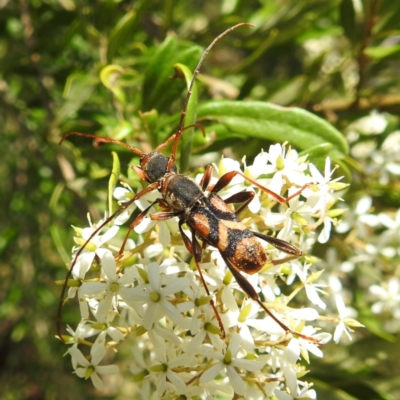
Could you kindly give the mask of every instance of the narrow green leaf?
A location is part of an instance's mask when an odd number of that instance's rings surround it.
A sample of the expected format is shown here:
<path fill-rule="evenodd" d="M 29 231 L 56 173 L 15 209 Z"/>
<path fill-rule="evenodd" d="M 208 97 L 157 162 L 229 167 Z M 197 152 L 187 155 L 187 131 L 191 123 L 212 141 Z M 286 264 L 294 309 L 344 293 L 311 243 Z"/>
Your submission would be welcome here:
<path fill-rule="evenodd" d="M 340 176 L 344 176 L 345 177 L 343 181 L 348 183 L 352 181 L 352 175 L 348 166 L 344 161 L 348 157 L 342 158 L 332 157 L 332 161 L 339 166 L 338 173 Z"/>
<path fill-rule="evenodd" d="M 183 172 L 188 171 L 190 157 L 192 150 L 192 145 L 194 132 L 194 128 L 190 128 L 185 131 L 181 138 L 180 149 L 180 167 Z M 198 91 L 196 82 L 195 82 L 192 89 L 192 92 L 187 105 L 186 114 L 184 122 L 184 127 L 192 125 L 196 122 L 196 112 L 198 100 Z M 188 90 L 193 76 L 191 70 L 186 66 L 182 64 L 176 64 L 174 67 L 176 74 L 183 75 L 185 81 Z"/>
<path fill-rule="evenodd" d="M 195 130 L 193 142 L 193 151 L 202 154 L 212 152 L 216 152 L 221 151 L 232 144 L 232 141 L 235 141 L 235 145 L 243 140 L 242 136 L 229 131 L 227 129 L 223 124 L 211 124 L 207 126 L 208 134 L 204 137 L 201 131 Z"/>
<path fill-rule="evenodd" d="M 56 120 L 57 124 L 60 124 L 77 112 L 82 106 L 92 95 L 99 81 L 98 77 L 78 73 L 68 76 L 63 95 L 66 100 L 64 104 L 57 109 Z"/>
<path fill-rule="evenodd" d="M 108 199 L 109 215 L 110 215 L 114 212 L 113 207 L 113 193 L 115 188 L 116 188 L 120 174 L 120 163 L 118 155 L 116 152 L 112 152 L 113 161 L 113 165 L 111 174 L 109 179 L 108 188 Z"/>
<path fill-rule="evenodd" d="M 120 77 L 124 74 L 124 69 L 118 65 L 114 65 L 110 64 L 103 68 L 100 73 L 100 79 L 104 86 L 108 88 L 112 92 L 116 99 L 121 105 L 125 106 L 126 102 L 125 94 L 123 90 L 120 85 L 119 81 Z"/>
<path fill-rule="evenodd" d="M 107 59 L 108 63 L 111 63 L 114 56 L 119 47 L 125 44 L 127 41 L 132 40 L 133 35 L 135 32 L 137 23 L 136 12 L 130 11 L 122 18 L 116 26 L 111 32 L 109 38 L 107 52 Z"/>
<path fill-rule="evenodd" d="M 144 129 L 148 135 L 150 144 L 152 148 L 156 147 L 160 144 L 161 140 L 159 139 L 158 124 L 159 115 L 156 109 L 149 110 L 151 111 L 143 112 L 139 111 L 139 113 Z"/>
<path fill-rule="evenodd" d="M 216 121 L 224 125 L 234 134 L 240 134 L 244 137 L 252 137 L 280 143 L 287 142 L 298 150 L 306 150 L 329 142 L 333 146 L 330 156 L 341 158 L 348 153 L 348 145 L 342 134 L 327 122 L 315 115 L 305 110 L 297 108 L 286 108 L 263 102 L 215 101 L 200 105 L 197 111 L 198 118 L 209 119 Z"/>
<path fill-rule="evenodd" d="M 328 156 L 334 146 L 330 143 L 324 143 L 307 149 L 299 153 L 299 157 L 300 156 L 308 155 L 310 159 L 312 159 L 320 157 L 324 157 Z"/>
<path fill-rule="evenodd" d="M 400 54 L 400 45 L 395 45 L 393 46 L 385 46 L 371 47 L 364 50 L 364 53 L 368 56 L 377 60 L 383 59 L 387 57 Z"/>
<path fill-rule="evenodd" d="M 328 380 L 324 382 L 325 381 L 313 379 L 314 386 L 313 388 L 317 391 L 319 399 L 340 400 L 357 400 L 358 398 L 354 397 L 343 389 L 329 383 Z M 330 378 L 332 381 L 335 377 L 337 380 L 340 378 L 335 376 Z"/>
<path fill-rule="evenodd" d="M 95 4 L 92 10 L 89 27 L 86 23 L 86 28 L 97 32 L 98 36 L 102 32 L 112 29 L 116 24 L 119 16 L 118 9 L 118 5 L 116 1 L 110 0 L 104 0 Z"/>
<path fill-rule="evenodd" d="M 182 89 L 182 83 L 178 80 L 172 79 L 174 72 L 174 65 L 178 63 L 186 65 L 189 68 L 194 68 L 195 64 L 200 57 L 202 52 L 201 48 L 193 45 L 189 47 L 180 45 L 176 38 L 172 36 L 168 36 L 162 44 L 158 46 L 147 68 L 143 85 L 142 110 L 147 111 L 156 108 L 159 112 L 164 111 L 169 111 L 171 104 L 177 97 L 181 95 Z"/>
<path fill-rule="evenodd" d="M 104 86 L 111 90 L 112 90 L 116 87 L 119 87 L 117 83 L 120 76 L 124 73 L 124 69 L 120 66 L 111 64 L 112 65 L 108 65 L 101 70 L 100 75 L 100 79 Z"/>
<path fill-rule="evenodd" d="M 340 6 L 340 23 L 344 30 L 345 35 L 353 42 L 356 40 L 356 15 L 354 7 L 353 0 L 342 0 Z"/>
<path fill-rule="evenodd" d="M 68 253 L 65 248 L 65 243 L 63 238 L 63 234 L 64 232 L 59 227 L 55 225 L 51 225 L 50 228 L 50 234 L 59 254 L 60 254 L 62 261 L 66 264 L 70 262 L 71 258 L 69 250 Z"/>
<path fill-rule="evenodd" d="M 287 82 L 270 96 L 268 97 L 268 101 L 272 103 L 278 104 L 284 106 L 291 103 L 295 102 L 299 99 L 301 99 L 304 92 L 306 86 L 308 82 L 306 77 L 300 75 L 292 79 Z"/>

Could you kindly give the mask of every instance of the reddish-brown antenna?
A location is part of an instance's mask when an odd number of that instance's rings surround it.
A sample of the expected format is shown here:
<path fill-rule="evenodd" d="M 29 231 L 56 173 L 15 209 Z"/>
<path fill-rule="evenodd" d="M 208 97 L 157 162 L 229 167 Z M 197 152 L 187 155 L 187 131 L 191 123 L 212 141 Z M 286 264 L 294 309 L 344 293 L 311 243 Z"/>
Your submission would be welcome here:
<path fill-rule="evenodd" d="M 175 139 L 173 143 L 171 154 L 168 164 L 167 168 L 167 172 L 170 172 L 172 168 L 175 163 L 177 148 L 184 129 L 184 122 L 186 114 L 188 104 L 191 96 L 194 83 L 197 76 L 203 63 L 205 58 L 213 46 L 223 37 L 230 32 L 242 26 L 248 26 L 253 27 L 254 25 L 247 23 L 240 23 L 236 25 L 229 28 L 216 37 L 203 53 L 197 66 L 194 71 L 193 76 L 188 89 L 184 103 L 183 109 L 181 113 L 178 129 L 175 134 Z"/>

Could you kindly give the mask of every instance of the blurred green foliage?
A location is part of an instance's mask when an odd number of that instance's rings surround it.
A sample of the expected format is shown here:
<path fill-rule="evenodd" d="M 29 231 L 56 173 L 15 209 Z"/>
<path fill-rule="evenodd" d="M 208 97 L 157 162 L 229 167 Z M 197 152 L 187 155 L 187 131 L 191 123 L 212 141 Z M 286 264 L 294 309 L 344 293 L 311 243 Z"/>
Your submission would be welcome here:
<path fill-rule="evenodd" d="M 254 23 L 255 27 L 238 29 L 222 40 L 208 56 L 200 78 L 198 119 L 215 138 L 196 131 L 193 144 L 195 153 L 202 155 L 223 149 L 240 160 L 246 152 L 248 159 L 280 137 L 302 150 L 312 148 L 322 159 L 328 153 L 355 179 L 349 197 L 366 191 L 390 207 L 398 208 L 400 186 L 378 187 L 362 177 L 363 172 L 347 153 L 347 144 L 338 131 L 375 108 L 390 113 L 393 127 L 397 127 L 400 110 L 400 43 L 386 40 L 400 34 L 400 3 L 387 0 L 259 0 L 189 1 L 61 0 L 1 0 L 0 8 L 0 147 L 3 158 L 0 168 L 1 217 L 0 234 L 0 288 L 0 391 L 4 399 L 57 399 L 106 397 L 123 399 L 114 393 L 96 394 L 90 384 L 72 376 L 70 365 L 60 357 L 67 350 L 54 337 L 60 288 L 54 285 L 55 279 L 63 279 L 72 244 L 71 224 L 84 226 L 87 212 L 97 221 L 105 208 L 107 182 L 112 163 L 111 149 L 117 150 L 121 159 L 122 174 L 132 177 L 127 167 L 133 155 L 125 149 L 112 146 L 93 147 L 91 141 L 75 137 L 58 146 L 62 134 L 69 131 L 95 133 L 126 141 L 146 151 L 160 143 L 176 129 L 185 94 L 185 86 L 181 79 L 172 79 L 174 64 L 179 63 L 193 70 L 204 48 L 227 27 L 243 21 Z M 314 380 L 321 399 L 394 399 L 400 396 L 400 374 L 393 368 L 400 346 L 366 332 L 364 339 L 351 346 L 323 350 L 328 356 L 313 366 L 309 379 Z M 302 138 L 309 130 L 302 118 L 304 111 L 294 109 L 287 115 L 262 102 L 301 107 L 336 125 L 337 131 L 318 119 L 320 130 Z M 235 107 L 254 121 L 242 130 L 231 114 Z M 245 99 L 254 103 L 243 103 L 205 102 L 211 99 Z M 74 321 L 75 315 L 66 307 L 62 320 Z"/>

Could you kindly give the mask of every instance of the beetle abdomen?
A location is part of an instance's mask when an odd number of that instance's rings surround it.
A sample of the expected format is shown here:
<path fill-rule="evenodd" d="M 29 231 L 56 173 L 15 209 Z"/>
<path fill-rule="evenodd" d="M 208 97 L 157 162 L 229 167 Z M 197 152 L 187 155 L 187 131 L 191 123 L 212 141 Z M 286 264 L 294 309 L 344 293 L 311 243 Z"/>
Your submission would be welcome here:
<path fill-rule="evenodd" d="M 228 207 L 224 201 L 215 193 L 211 193 L 209 197 L 204 197 L 201 205 L 195 206 L 187 222 L 191 227 L 195 229 L 197 235 L 202 238 L 209 244 L 219 249 L 223 257 L 229 260 L 236 269 L 253 275 L 263 267 L 267 260 L 265 252 L 261 244 L 251 231 L 249 231 L 246 227 Z"/>

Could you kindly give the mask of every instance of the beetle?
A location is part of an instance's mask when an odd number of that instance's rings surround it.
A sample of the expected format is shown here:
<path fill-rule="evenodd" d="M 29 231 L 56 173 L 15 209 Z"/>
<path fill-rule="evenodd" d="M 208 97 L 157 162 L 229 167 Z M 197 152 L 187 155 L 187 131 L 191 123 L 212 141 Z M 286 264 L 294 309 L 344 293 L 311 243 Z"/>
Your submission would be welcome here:
<path fill-rule="evenodd" d="M 204 246 L 209 245 L 217 248 L 226 264 L 239 285 L 248 296 L 258 303 L 267 314 L 286 332 L 316 343 L 315 339 L 294 331 L 277 318 L 263 303 L 254 288 L 241 273 L 255 274 L 267 263 L 267 255 L 258 238 L 269 243 L 289 256 L 283 259 L 270 261 L 275 265 L 301 256 L 302 252 L 296 247 L 286 241 L 249 230 L 239 219 L 238 214 L 245 209 L 254 197 L 254 192 L 239 192 L 224 200 L 217 194 L 230 183 L 238 174 L 282 204 L 301 193 L 304 187 L 288 198 L 284 198 L 268 189 L 239 171 L 228 172 L 221 177 L 214 186 L 210 185 L 212 174 L 212 167 L 208 165 L 199 185 L 190 177 L 179 173 L 175 164 L 179 140 L 186 129 L 197 126 L 204 130 L 199 124 L 184 127 L 185 115 L 195 80 L 206 56 L 215 43 L 228 33 L 241 26 L 253 26 L 247 23 L 240 23 L 228 29 L 215 38 L 203 53 L 195 70 L 187 92 L 177 131 L 148 154 L 119 140 L 96 135 L 77 132 L 71 132 L 64 135 L 60 144 L 69 136 L 81 136 L 91 138 L 98 142 L 114 143 L 125 147 L 141 158 L 138 166 L 131 166 L 138 176 L 149 184 L 104 221 L 92 234 L 75 255 L 65 281 L 61 295 L 57 324 L 58 336 L 62 339 L 60 331 L 61 308 L 68 280 L 79 257 L 86 246 L 98 232 L 133 203 L 149 192 L 156 190 L 162 195 L 139 214 L 130 225 L 117 257 L 123 254 L 126 243 L 130 233 L 143 219 L 154 205 L 158 204 L 163 210 L 150 215 L 151 220 L 162 221 L 175 217 L 179 219 L 179 230 L 186 248 L 193 258 L 207 294 L 211 297 L 200 266 Z M 225 330 L 212 298 L 210 303 L 218 320 L 222 336 L 225 337 Z M 171 156 L 167 157 L 160 152 L 172 142 Z M 228 206 L 233 203 L 243 203 L 236 211 L 232 211 Z M 183 225 L 187 226 L 191 233 L 191 239 L 183 229 Z M 199 238 L 204 244 L 199 244 Z"/>

